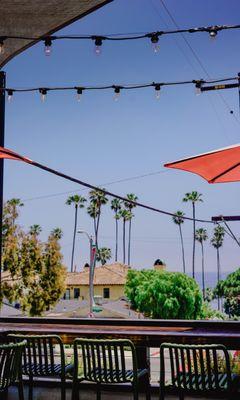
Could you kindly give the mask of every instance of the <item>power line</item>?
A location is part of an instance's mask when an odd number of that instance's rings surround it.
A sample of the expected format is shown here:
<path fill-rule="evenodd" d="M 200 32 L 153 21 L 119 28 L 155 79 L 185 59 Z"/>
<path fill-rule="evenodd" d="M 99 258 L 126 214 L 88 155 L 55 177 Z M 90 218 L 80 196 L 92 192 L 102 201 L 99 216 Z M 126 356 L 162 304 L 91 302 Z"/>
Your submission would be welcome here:
<path fill-rule="evenodd" d="M 100 186 L 109 186 L 113 184 L 123 183 L 124 182 L 131 181 L 147 177 L 162 174 L 171 171 L 166 169 L 161 171 L 153 172 L 148 173 L 131 177 L 121 179 L 113 181 L 102 183 L 98 185 Z M 43 195 L 35 197 L 23 199 L 24 202 L 29 201 L 38 200 L 47 198 L 56 197 L 73 193 L 80 192 L 87 190 L 86 187 L 85 189 L 77 190 L 66 191 L 62 192 L 54 193 L 46 195 Z"/>
<path fill-rule="evenodd" d="M 211 79 L 211 77 L 198 55 L 184 35 L 184 32 L 180 32 L 181 36 L 188 47 L 192 53 L 197 62 L 204 72 L 208 78 L 209 79 Z M 226 100 L 222 94 L 222 93 L 217 92 L 225 106 L 228 110 L 233 116 L 237 123 L 240 124 L 240 121 L 232 111 L 231 108 Z M 179 29 L 179 27 L 175 19 L 163 0 L 160 0 L 161 3 L 171 20 L 177 29 Z M 217 116 L 218 119 L 219 117 L 219 116 L 215 107 L 212 102 L 211 104 Z"/>
<path fill-rule="evenodd" d="M 145 209 L 168 216 L 175 217 L 176 214 L 150 206 L 145 204 L 130 200 L 126 197 L 116 194 L 107 190 L 83 181 L 61 172 L 62 171 L 55 170 L 38 162 L 34 161 L 29 158 L 22 156 L 16 153 L 11 150 L 1 147 L 1 152 L 3 157 L 8 159 L 12 159 L 25 162 L 26 163 L 36 167 L 54 175 L 78 184 L 87 188 L 104 194 L 111 197 L 116 198 L 124 202 L 124 203 L 128 203 L 136 207 L 139 207 Z M 212 223 L 210 224 L 216 223 L 211 220 L 195 219 L 186 216 L 182 216 L 181 218 L 187 220 L 206 223 Z"/>

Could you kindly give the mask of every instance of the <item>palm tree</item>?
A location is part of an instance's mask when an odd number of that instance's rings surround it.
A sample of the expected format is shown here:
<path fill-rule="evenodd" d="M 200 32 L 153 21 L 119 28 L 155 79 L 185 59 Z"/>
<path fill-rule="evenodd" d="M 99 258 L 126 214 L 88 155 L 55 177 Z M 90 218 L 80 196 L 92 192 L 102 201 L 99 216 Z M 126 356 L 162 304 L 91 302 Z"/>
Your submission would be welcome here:
<path fill-rule="evenodd" d="M 100 189 L 98 190 L 92 190 L 89 192 L 90 204 L 94 205 L 96 207 L 97 213 L 94 227 L 95 231 L 95 238 L 96 248 L 98 248 L 98 236 L 99 226 L 101 214 L 101 209 L 103 205 L 107 204 L 108 200 L 108 199 L 106 196 L 104 190 L 106 189 Z"/>
<path fill-rule="evenodd" d="M 75 210 L 74 226 L 73 235 L 73 243 L 72 247 L 71 264 L 71 272 L 73 272 L 74 255 L 75 249 L 75 243 L 77 226 L 78 210 L 80 208 L 84 208 L 84 203 L 86 202 L 86 198 L 82 197 L 84 196 L 76 195 L 75 195 L 68 197 L 68 198 L 66 202 L 67 205 L 72 205 L 73 203 Z"/>
<path fill-rule="evenodd" d="M 40 225 L 36 224 L 32 225 L 31 225 L 29 230 L 29 234 L 32 236 L 36 237 L 39 236 L 40 232 L 41 234 L 42 229 Z"/>
<path fill-rule="evenodd" d="M 96 260 L 101 262 L 101 265 L 105 265 L 107 262 L 107 261 L 111 259 L 111 249 L 109 248 L 103 247 L 98 249 L 96 255 Z"/>
<path fill-rule="evenodd" d="M 87 212 L 92 219 L 93 217 L 94 227 L 95 238 L 95 242 L 96 244 L 96 240 L 97 224 L 97 219 L 99 211 L 97 205 L 94 203 L 90 202 L 89 206 L 87 208 Z"/>
<path fill-rule="evenodd" d="M 182 233 L 182 229 L 181 225 L 184 223 L 184 218 L 185 213 L 179 210 L 178 210 L 172 218 L 173 218 L 174 223 L 178 225 L 179 229 L 181 243 L 182 253 L 183 268 L 183 272 L 186 273 L 185 255 L 184 248 L 183 237 Z"/>
<path fill-rule="evenodd" d="M 118 254 L 118 222 L 120 218 L 119 212 L 121 209 L 121 202 L 120 200 L 115 198 L 111 202 L 111 209 L 114 211 L 115 215 L 114 214 L 115 222 L 115 241 L 116 239 L 115 248 L 115 262 L 117 262 Z"/>
<path fill-rule="evenodd" d="M 192 203 L 193 217 L 193 246 L 192 265 L 192 277 L 195 278 L 195 233 L 196 229 L 195 212 L 195 204 L 196 202 L 200 202 L 204 201 L 201 198 L 202 194 L 201 194 L 196 191 L 192 191 L 192 192 L 189 193 L 189 192 L 185 194 L 185 197 L 183 198 L 183 202 L 190 202 Z"/>
<path fill-rule="evenodd" d="M 204 228 L 200 228 L 196 230 L 195 239 L 201 244 L 202 262 L 202 283 L 203 297 L 205 301 L 205 277 L 204 260 L 204 251 L 203 242 L 207 240 L 208 239 L 207 230 Z"/>
<path fill-rule="evenodd" d="M 221 275 L 220 270 L 220 255 L 219 250 L 221 246 L 222 248 L 225 233 L 224 229 L 222 226 L 218 225 L 218 226 L 214 228 L 214 232 L 213 236 L 211 240 L 211 243 L 216 250 L 217 252 L 217 283 L 219 283 Z M 218 310 L 220 310 L 220 298 L 218 295 Z"/>
<path fill-rule="evenodd" d="M 63 234 L 63 232 L 61 228 L 55 228 L 51 231 L 50 235 L 57 240 L 60 240 L 62 238 Z"/>
<path fill-rule="evenodd" d="M 136 207 L 136 205 L 132 203 L 125 201 L 124 204 L 125 208 L 131 212 L 131 217 L 129 220 L 129 229 L 128 246 L 128 265 L 130 265 L 131 245 L 131 233 L 132 223 L 132 219 L 134 216 L 132 213 L 132 209 Z M 127 194 L 126 197 L 132 202 L 137 202 L 138 198 L 135 194 L 131 193 L 129 194 Z"/>
<path fill-rule="evenodd" d="M 126 257 L 126 222 L 130 220 L 132 218 L 132 214 L 129 210 L 125 209 L 122 209 L 119 213 L 120 215 L 123 220 L 123 262 L 125 265 Z"/>

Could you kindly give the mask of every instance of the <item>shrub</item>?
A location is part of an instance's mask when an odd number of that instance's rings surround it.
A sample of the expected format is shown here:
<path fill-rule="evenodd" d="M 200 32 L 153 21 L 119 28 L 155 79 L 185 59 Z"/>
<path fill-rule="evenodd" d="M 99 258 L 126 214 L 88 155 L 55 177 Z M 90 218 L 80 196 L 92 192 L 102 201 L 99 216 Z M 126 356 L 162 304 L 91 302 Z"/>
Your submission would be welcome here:
<path fill-rule="evenodd" d="M 202 296 L 201 291 L 195 280 L 182 273 L 153 270 L 143 270 L 139 271 L 133 270 L 129 270 L 125 289 L 125 293 L 131 303 L 133 309 L 138 310 L 151 318 L 174 319 L 195 319 L 201 317 L 202 303 Z"/>

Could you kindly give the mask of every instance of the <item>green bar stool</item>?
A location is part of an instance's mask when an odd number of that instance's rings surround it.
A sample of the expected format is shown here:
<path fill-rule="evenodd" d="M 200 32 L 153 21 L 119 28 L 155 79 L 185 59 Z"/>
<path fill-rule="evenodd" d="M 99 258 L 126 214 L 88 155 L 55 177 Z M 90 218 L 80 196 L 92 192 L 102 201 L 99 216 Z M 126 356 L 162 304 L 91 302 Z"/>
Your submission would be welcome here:
<path fill-rule="evenodd" d="M 144 376 L 146 380 L 146 399 L 150 400 L 150 390 L 149 373 L 148 369 L 138 369 L 136 350 L 134 344 L 129 340 L 122 339 L 116 340 L 80 339 L 74 339 L 74 369 L 72 395 L 72 400 L 79 400 L 79 384 L 83 381 L 96 382 L 97 400 L 101 400 L 101 384 L 118 384 L 131 383 L 133 391 L 134 400 L 138 400 L 139 384 L 139 380 Z M 126 352 L 129 359 L 128 361 L 126 357 Z"/>
<path fill-rule="evenodd" d="M 12 334 L 8 336 L 13 340 L 18 341 L 23 339 L 27 342 L 23 352 L 23 362 L 22 369 L 23 375 L 29 376 L 29 400 L 33 400 L 33 382 L 34 378 L 39 377 L 47 378 L 48 377 L 58 377 L 61 381 L 61 400 L 66 400 L 66 387 L 65 383 L 66 379 L 66 374 L 73 372 L 73 364 L 69 363 L 65 365 L 65 356 L 63 343 L 60 337 L 55 335 L 24 335 Z M 57 348 L 59 351 L 57 354 L 56 350 Z"/>
<path fill-rule="evenodd" d="M 190 394 L 194 394 L 202 396 L 208 395 L 218 395 L 226 397 L 230 400 L 237 398 L 237 393 L 239 381 L 239 377 L 231 373 L 230 361 L 229 354 L 225 346 L 221 345 L 181 345 L 177 344 L 163 343 L 160 347 L 160 400 L 165 400 L 165 390 L 166 386 L 175 389 L 178 393 L 180 400 L 183 400 L 185 395 Z M 166 377 L 168 373 L 167 369 L 170 364 L 170 370 L 169 379 L 166 383 Z M 168 366 L 166 369 L 166 362 Z"/>
<path fill-rule="evenodd" d="M 8 388 L 16 383 L 18 387 L 18 392 L 19 400 L 24 400 L 21 363 L 22 359 L 22 352 L 26 342 L 22 341 L 18 343 L 1 344 L 0 347 L 0 396 L 1 400 L 4 400 L 8 398 Z"/>

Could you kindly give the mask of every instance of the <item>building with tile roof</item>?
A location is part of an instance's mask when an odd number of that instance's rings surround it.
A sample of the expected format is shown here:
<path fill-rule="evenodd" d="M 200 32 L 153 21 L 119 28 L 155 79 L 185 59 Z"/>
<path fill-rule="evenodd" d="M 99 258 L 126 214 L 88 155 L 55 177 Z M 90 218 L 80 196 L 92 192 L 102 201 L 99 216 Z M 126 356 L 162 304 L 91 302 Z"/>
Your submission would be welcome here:
<path fill-rule="evenodd" d="M 127 273 L 130 267 L 126 265 L 119 263 L 115 263 L 109 265 L 99 266 L 95 268 L 94 277 L 94 296 L 101 298 L 104 300 L 117 300 L 124 296 L 124 286 L 126 282 Z M 85 266 L 82 272 L 69 272 L 67 275 L 66 288 L 65 299 L 76 299 L 89 300 L 89 267 Z"/>

